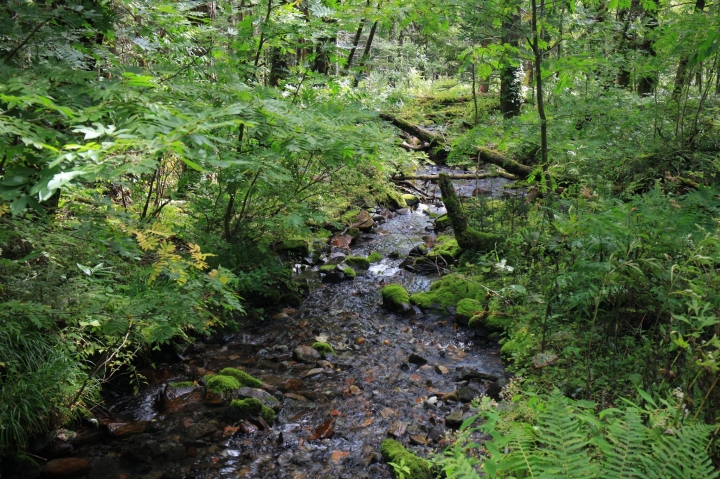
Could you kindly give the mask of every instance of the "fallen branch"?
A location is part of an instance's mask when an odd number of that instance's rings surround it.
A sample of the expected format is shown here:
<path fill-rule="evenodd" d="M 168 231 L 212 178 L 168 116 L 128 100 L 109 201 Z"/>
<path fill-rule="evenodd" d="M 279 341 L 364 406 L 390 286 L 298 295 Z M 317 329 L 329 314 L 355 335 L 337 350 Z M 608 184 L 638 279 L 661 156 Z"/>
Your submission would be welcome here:
<path fill-rule="evenodd" d="M 518 176 L 502 171 L 496 171 L 496 172 L 457 174 L 447 174 L 448 178 L 452 180 L 471 179 L 480 179 L 498 177 L 502 177 L 514 181 L 519 179 Z M 422 174 L 420 175 L 405 175 L 391 178 L 392 181 L 399 182 L 410 180 L 431 181 L 439 181 L 439 175 L 435 174 Z"/>
<path fill-rule="evenodd" d="M 445 141 L 442 135 L 436 134 L 400 118 L 398 118 L 388 114 L 380 114 L 380 117 L 384 120 L 388 121 L 401 130 L 421 140 L 430 144 L 429 147 L 444 144 Z"/>

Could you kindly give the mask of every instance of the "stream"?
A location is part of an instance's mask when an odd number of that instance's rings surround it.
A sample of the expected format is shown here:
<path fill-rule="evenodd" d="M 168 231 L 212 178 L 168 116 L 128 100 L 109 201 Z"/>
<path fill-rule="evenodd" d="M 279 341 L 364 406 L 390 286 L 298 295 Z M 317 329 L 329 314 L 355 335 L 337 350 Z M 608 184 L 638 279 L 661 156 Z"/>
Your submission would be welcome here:
<path fill-rule="evenodd" d="M 357 239 L 349 251 L 335 248 L 329 253 L 366 256 L 376 250 L 384 259 L 358 274 L 355 280 L 322 284 L 316 267 L 298 265 L 296 280 L 309 283 L 310 291 L 300 307 L 268 310 L 266 320 L 243 325 L 240 332 L 193 343 L 178 353 L 182 360 L 158 365 L 152 370 L 142 371 L 148 382 L 135 396 L 119 395 L 99 417 L 99 425 L 70 433 L 64 442 L 56 438 L 51 446 L 70 444 L 56 461 L 83 460 L 84 469 L 75 476 L 43 471 L 43 477 L 85 477 L 92 479 L 290 478 L 295 479 L 334 478 L 393 478 L 391 469 L 380 456 L 380 442 L 392 436 L 420 455 L 428 458 L 448 444 L 447 431 L 469 414 L 467 401 L 484 392 L 491 382 L 476 377 L 504 377 L 497 344 L 468 329 L 456 326 L 452 310 L 428 313 L 415 309 L 403 317 L 386 311 L 381 306 L 381 287 L 395 282 L 403 285 L 411 293 L 427 290 L 436 276 L 415 274 L 400 268 L 400 264 L 414 246 L 432 242 L 434 235 L 428 213 L 441 211 L 435 205 L 421 204 L 410 210 L 374 212 L 387 218 Z M 199 382 L 204 375 L 232 366 L 243 370 L 264 382 L 265 394 L 271 394 L 281 406 L 274 422 L 270 425 L 227 419 L 227 404 L 207 396 Z M 330 343 L 337 353 L 320 360 L 300 360 L 293 350 L 320 340 Z M 197 385 L 166 394 L 168 383 L 193 380 Z M 496 179 L 485 186 L 495 194 L 502 182 Z"/>

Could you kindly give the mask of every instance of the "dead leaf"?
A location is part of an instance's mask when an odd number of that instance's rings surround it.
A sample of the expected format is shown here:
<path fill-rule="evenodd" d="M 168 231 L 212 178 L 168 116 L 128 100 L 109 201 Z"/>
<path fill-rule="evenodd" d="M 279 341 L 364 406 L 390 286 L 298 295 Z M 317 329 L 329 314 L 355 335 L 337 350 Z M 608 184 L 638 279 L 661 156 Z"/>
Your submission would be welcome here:
<path fill-rule="evenodd" d="M 309 439 L 310 441 L 318 439 L 324 439 L 328 438 L 333 434 L 334 430 L 334 425 L 337 417 L 331 417 L 315 428 L 313 435 Z"/>
<path fill-rule="evenodd" d="M 372 424 L 373 422 L 373 418 L 368 418 L 363 422 L 363 426 L 366 427 Z"/>
<path fill-rule="evenodd" d="M 344 458 L 348 456 L 349 456 L 349 452 L 342 451 L 336 450 L 338 451 L 333 451 L 331 455 L 331 461 L 337 463 L 338 463 Z"/>

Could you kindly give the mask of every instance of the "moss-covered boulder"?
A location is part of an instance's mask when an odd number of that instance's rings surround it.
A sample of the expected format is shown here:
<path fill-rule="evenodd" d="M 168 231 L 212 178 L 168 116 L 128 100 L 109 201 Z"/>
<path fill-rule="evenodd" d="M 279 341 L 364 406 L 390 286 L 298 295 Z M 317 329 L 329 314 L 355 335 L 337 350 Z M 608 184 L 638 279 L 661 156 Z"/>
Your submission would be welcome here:
<path fill-rule="evenodd" d="M 396 284 L 392 284 L 384 287 L 382 290 L 383 307 L 391 311 L 398 312 L 404 311 L 409 305 L 410 301 L 410 297 L 407 291 L 400 285 Z"/>
<path fill-rule="evenodd" d="M 456 315 L 457 321 L 461 324 L 468 324 L 472 317 L 484 310 L 484 307 L 481 302 L 473 298 L 467 298 L 460 300 L 457 304 L 456 311 Z"/>
<path fill-rule="evenodd" d="M 294 293 L 285 293 L 279 297 L 279 302 L 287 305 L 294 308 L 301 306 L 302 302 L 302 298 Z"/>
<path fill-rule="evenodd" d="M 221 375 L 211 375 L 208 377 L 206 377 L 206 385 L 208 390 L 218 393 L 222 393 L 232 391 L 237 389 L 241 386 L 239 380 L 231 376 Z"/>
<path fill-rule="evenodd" d="M 347 235 L 348 235 L 352 238 L 357 238 L 360 234 L 360 229 L 356 227 L 352 227 L 347 230 Z"/>
<path fill-rule="evenodd" d="M 411 194 L 402 194 L 402 197 L 408 207 L 413 207 L 419 204 L 420 202 L 419 198 L 415 195 Z"/>
<path fill-rule="evenodd" d="M 233 419 L 253 419 L 259 416 L 269 423 L 274 421 L 275 417 L 275 412 L 270 408 L 262 404 L 262 402 L 256 398 L 248 398 L 246 399 L 233 400 L 226 412 L 226 416 Z"/>
<path fill-rule="evenodd" d="M 262 387 L 262 381 L 250 375 L 244 371 L 234 368 L 229 367 L 221 370 L 218 374 L 220 376 L 228 376 L 236 379 L 242 387 Z"/>
<path fill-rule="evenodd" d="M 342 271 L 345 279 L 351 280 L 356 278 L 357 274 L 355 270 L 349 267 L 345 267 Z"/>
<path fill-rule="evenodd" d="M 467 325 L 472 328 L 484 328 L 492 332 L 499 332 L 504 331 L 508 323 L 508 319 L 506 315 L 488 311 L 483 311 L 472 316 Z"/>
<path fill-rule="evenodd" d="M 275 249 L 278 253 L 282 253 L 288 256 L 294 257 L 298 257 L 302 258 L 310 255 L 310 246 L 307 240 L 303 239 L 288 239 L 277 245 Z"/>
<path fill-rule="evenodd" d="M 432 306 L 436 306 L 445 307 L 449 306 L 454 307 L 462 300 L 467 298 L 480 300 L 484 297 L 485 291 L 481 284 L 482 279 L 479 277 L 465 277 L 453 274 L 445 276 L 431 285 L 430 291 L 414 294 L 410 298 L 410 302 L 423 308 L 428 308 Z"/>
<path fill-rule="evenodd" d="M 312 346 L 313 350 L 314 349 L 324 357 L 331 354 L 334 355 L 335 351 L 333 347 L 328 343 L 324 342 L 315 342 Z"/>
<path fill-rule="evenodd" d="M 381 445 L 381 452 L 384 459 L 389 463 L 400 464 L 402 463 L 411 471 L 403 476 L 407 479 L 433 479 L 435 475 L 432 470 L 432 463 L 415 455 L 409 451 L 400 443 L 393 439 L 385 439 Z"/>
<path fill-rule="evenodd" d="M 408 206 L 401 194 L 398 192 L 393 190 L 388 192 L 387 197 L 387 203 L 390 209 L 394 211 L 403 208 L 407 208 Z"/>
<path fill-rule="evenodd" d="M 370 259 L 360 256 L 350 256 L 345 259 L 345 263 L 350 266 L 357 269 L 366 270 L 370 267 Z"/>
<path fill-rule="evenodd" d="M 443 236 L 438 236 L 435 245 L 428 254 L 428 258 L 435 260 L 440 257 L 444 259 L 448 263 L 452 263 L 463 253 L 457 241 L 453 236 L 445 235 Z"/>
<path fill-rule="evenodd" d="M 457 243 L 459 244 L 462 249 L 478 252 L 486 252 L 494 250 L 502 243 L 502 239 L 499 235 L 481 232 L 469 228 L 461 234 L 456 234 Z"/>
<path fill-rule="evenodd" d="M 368 260 L 371 264 L 378 263 L 382 261 L 382 255 L 378 252 L 372 252 L 367 258 Z"/>
<path fill-rule="evenodd" d="M 333 264 L 327 264 L 319 267 L 320 272 L 325 274 L 338 270 L 338 266 Z"/>

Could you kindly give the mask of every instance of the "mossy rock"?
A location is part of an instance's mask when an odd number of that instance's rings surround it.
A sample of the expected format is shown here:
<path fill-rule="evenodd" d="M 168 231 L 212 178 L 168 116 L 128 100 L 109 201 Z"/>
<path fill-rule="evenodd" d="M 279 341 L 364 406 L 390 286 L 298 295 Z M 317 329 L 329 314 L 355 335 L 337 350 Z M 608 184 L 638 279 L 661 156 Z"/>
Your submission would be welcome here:
<path fill-rule="evenodd" d="M 367 258 L 370 263 L 377 263 L 381 262 L 383 258 L 381 254 L 378 252 L 372 252 Z"/>
<path fill-rule="evenodd" d="M 390 208 L 395 210 L 403 208 L 407 208 L 408 206 L 403 197 L 399 192 L 392 190 L 387 193 L 387 202 Z"/>
<path fill-rule="evenodd" d="M 473 229 L 468 229 L 460 235 L 456 235 L 458 245 L 464 250 L 469 250 L 477 252 L 487 252 L 496 249 L 503 242 L 500 236 L 495 234 L 480 232 Z"/>
<path fill-rule="evenodd" d="M 270 423 L 274 421 L 275 417 L 275 412 L 270 408 L 262 404 L 262 402 L 255 398 L 248 398 L 246 399 L 234 400 L 230 402 L 229 413 L 230 416 L 237 419 L 251 419 L 260 416 L 267 422 Z"/>
<path fill-rule="evenodd" d="M 275 248 L 278 253 L 283 253 L 289 256 L 296 257 L 304 257 L 309 256 L 310 252 L 310 247 L 308 242 L 304 239 L 289 239 L 284 241 Z"/>
<path fill-rule="evenodd" d="M 319 271 L 322 273 L 329 273 L 333 271 L 337 270 L 337 265 L 323 265 L 319 267 Z"/>
<path fill-rule="evenodd" d="M 223 376 L 228 376 L 236 379 L 240 384 L 240 386 L 249 387 L 261 387 L 263 382 L 256 378 L 255 378 L 244 371 L 234 368 L 229 367 L 223 369 L 217 374 Z"/>
<path fill-rule="evenodd" d="M 347 267 L 342 270 L 344 274 L 346 279 L 355 279 L 357 275 L 356 271 L 349 267 Z"/>
<path fill-rule="evenodd" d="M 345 263 L 350 266 L 358 269 L 365 270 L 369 269 L 371 263 L 369 259 L 361 256 L 350 256 L 345 259 Z"/>
<path fill-rule="evenodd" d="M 419 198 L 415 195 L 411 194 L 402 194 L 402 197 L 408 207 L 412 207 L 418 205 L 420 202 Z"/>
<path fill-rule="evenodd" d="M 279 302 L 295 308 L 301 306 L 302 302 L 302 298 L 294 293 L 285 293 L 279 297 Z"/>
<path fill-rule="evenodd" d="M 506 316 L 487 311 L 483 311 L 483 312 L 473 315 L 468 322 L 468 326 L 472 328 L 484 328 L 492 332 L 499 332 L 504 331 L 508 323 L 508 319 Z"/>
<path fill-rule="evenodd" d="M 333 355 L 336 354 L 334 349 L 329 343 L 323 342 L 315 342 L 312 346 L 313 350 L 314 349 L 324 357 L 331 354 Z"/>
<path fill-rule="evenodd" d="M 360 234 L 360 229 L 356 227 L 352 227 L 347 230 L 347 234 L 351 237 L 353 238 L 357 238 Z"/>
<path fill-rule="evenodd" d="M 456 312 L 456 316 L 463 322 L 467 322 L 476 315 L 475 314 L 484 310 L 484 308 L 481 302 L 473 298 L 466 298 L 461 300 L 457 303 Z"/>
<path fill-rule="evenodd" d="M 221 375 L 212 375 L 206 378 L 207 389 L 214 392 L 219 393 L 227 392 L 235 390 L 241 387 L 239 380 L 234 377 L 230 376 Z"/>
<path fill-rule="evenodd" d="M 415 455 L 409 451 L 400 443 L 393 439 L 385 439 L 381 445 L 381 452 L 384 459 L 389 463 L 399 464 L 403 463 L 411 471 L 403 476 L 407 479 L 432 479 L 436 477 L 433 471 L 431 462 Z M 400 477 L 396 473 L 396 478 Z"/>
<path fill-rule="evenodd" d="M 173 388 L 176 389 L 194 388 L 195 384 L 191 381 L 180 381 L 182 382 L 177 382 L 169 383 L 168 385 Z"/>
<path fill-rule="evenodd" d="M 391 311 L 400 312 L 406 309 L 410 301 L 410 297 L 407 291 L 401 285 L 395 284 L 387 285 L 382 289 L 383 307 Z"/>
<path fill-rule="evenodd" d="M 448 215 L 442 215 L 435 219 L 434 223 L 434 227 L 436 231 L 442 231 L 447 229 L 452 226 L 451 220 L 450 219 Z"/>
<path fill-rule="evenodd" d="M 436 259 L 441 256 L 446 262 L 451 263 L 453 262 L 462 254 L 462 250 L 458 244 L 457 240 L 453 237 L 448 235 L 439 236 L 435 245 L 428 254 L 428 257 L 432 259 Z"/>
<path fill-rule="evenodd" d="M 480 300 L 484 298 L 485 292 L 480 283 L 482 279 L 478 277 L 467 278 L 459 275 L 447 275 L 432 284 L 429 291 L 415 294 L 410 297 L 410 302 L 415 305 L 426 308 L 436 305 L 443 307 L 449 306 L 454 307 L 462 300 L 466 298 Z"/>

